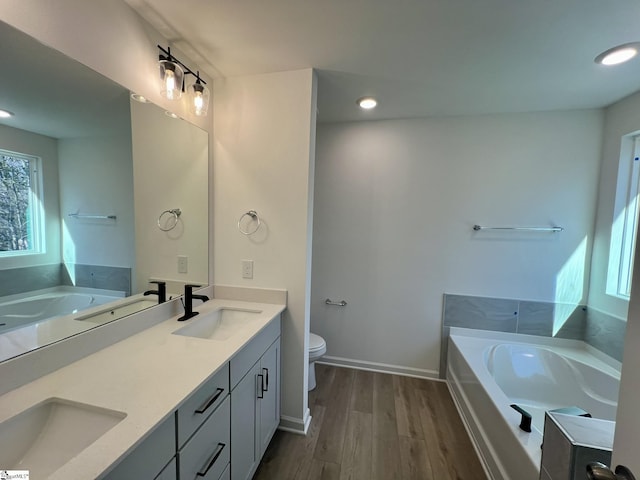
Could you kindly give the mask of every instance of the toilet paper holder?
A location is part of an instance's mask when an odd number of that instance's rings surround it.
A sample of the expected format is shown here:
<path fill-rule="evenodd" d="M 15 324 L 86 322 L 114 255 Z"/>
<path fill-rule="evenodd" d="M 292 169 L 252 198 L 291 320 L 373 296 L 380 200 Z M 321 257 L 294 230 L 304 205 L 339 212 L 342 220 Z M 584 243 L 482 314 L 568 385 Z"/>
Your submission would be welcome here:
<path fill-rule="evenodd" d="M 340 302 L 335 302 L 328 298 L 325 300 L 325 304 L 327 305 L 331 305 L 343 307 L 347 305 L 347 302 L 344 300 L 338 301 Z"/>

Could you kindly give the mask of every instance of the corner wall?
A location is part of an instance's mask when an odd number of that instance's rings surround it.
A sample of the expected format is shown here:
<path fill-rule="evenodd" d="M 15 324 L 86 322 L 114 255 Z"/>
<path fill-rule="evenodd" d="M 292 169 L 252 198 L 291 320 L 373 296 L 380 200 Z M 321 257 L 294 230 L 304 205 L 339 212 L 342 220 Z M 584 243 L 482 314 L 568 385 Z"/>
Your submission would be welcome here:
<path fill-rule="evenodd" d="M 215 160 L 213 173 L 214 227 L 213 245 L 214 249 L 213 283 L 217 285 L 232 285 L 284 289 L 288 290 L 288 307 L 282 315 L 282 426 L 297 431 L 304 431 L 308 424 L 307 392 L 309 299 L 315 134 L 316 90 L 315 75 L 311 69 L 215 80 L 213 93 L 215 110 L 213 147 Z M 248 210 L 256 210 L 263 224 L 254 235 L 247 236 L 240 233 L 237 227 L 238 219 Z M 242 259 L 254 260 L 253 279 L 243 279 L 241 273 Z"/>

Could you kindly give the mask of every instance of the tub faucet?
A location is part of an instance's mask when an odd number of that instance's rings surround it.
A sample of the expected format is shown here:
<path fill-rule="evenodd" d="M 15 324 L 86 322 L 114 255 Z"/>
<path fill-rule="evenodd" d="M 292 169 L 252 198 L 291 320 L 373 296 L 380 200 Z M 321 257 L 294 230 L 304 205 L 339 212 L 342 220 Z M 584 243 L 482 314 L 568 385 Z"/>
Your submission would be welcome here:
<path fill-rule="evenodd" d="M 192 293 L 192 288 L 199 288 L 201 285 L 193 285 L 187 284 L 185 286 L 185 290 L 183 303 L 185 311 L 184 315 L 177 320 L 180 321 L 184 321 L 196 316 L 200 312 L 194 312 L 192 303 L 194 299 L 200 300 L 204 303 L 210 299 L 205 295 L 197 295 Z"/>
<path fill-rule="evenodd" d="M 146 296 L 153 294 L 158 296 L 158 304 L 166 302 L 166 282 L 162 281 L 151 281 L 148 283 L 158 284 L 158 290 L 149 290 L 144 292 L 143 295 Z"/>
<path fill-rule="evenodd" d="M 510 404 L 511 408 L 515 409 L 517 412 L 521 414 L 521 421 L 519 427 L 522 430 L 526 432 L 531 432 L 531 426 L 532 418 L 531 414 L 518 405 L 516 404 Z"/>

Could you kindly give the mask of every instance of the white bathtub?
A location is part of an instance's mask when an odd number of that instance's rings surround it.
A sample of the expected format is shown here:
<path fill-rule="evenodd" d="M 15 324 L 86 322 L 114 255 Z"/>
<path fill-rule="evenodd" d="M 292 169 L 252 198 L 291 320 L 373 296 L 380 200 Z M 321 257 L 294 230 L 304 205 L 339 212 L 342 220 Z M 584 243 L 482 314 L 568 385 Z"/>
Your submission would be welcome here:
<path fill-rule="evenodd" d="M 44 320 L 74 313 L 112 301 L 120 297 L 112 295 L 106 295 L 102 292 L 98 293 L 83 291 L 75 292 L 67 287 L 59 289 L 49 289 L 29 294 L 24 294 L 17 298 L 13 297 L 9 300 L 0 303 L 0 334 L 5 332 Z"/>
<path fill-rule="evenodd" d="M 596 418 L 615 420 L 619 382 L 620 364 L 587 345 L 578 341 L 452 328 L 448 348 L 447 381 L 490 477 L 497 480 L 537 480 L 539 476 L 544 411 L 571 406 L 580 407 Z M 516 403 L 533 415 L 532 432 L 527 433 L 519 429 L 521 415 L 509 406 Z"/>

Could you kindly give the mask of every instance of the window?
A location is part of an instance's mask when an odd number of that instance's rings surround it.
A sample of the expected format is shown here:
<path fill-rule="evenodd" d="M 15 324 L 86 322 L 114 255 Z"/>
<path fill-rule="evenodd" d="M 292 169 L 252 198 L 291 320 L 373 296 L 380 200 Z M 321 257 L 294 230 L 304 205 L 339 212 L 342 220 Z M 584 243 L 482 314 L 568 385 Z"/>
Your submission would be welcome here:
<path fill-rule="evenodd" d="M 0 256 L 5 256 L 41 253 L 43 249 L 43 220 L 41 200 L 42 194 L 41 182 L 39 177 L 40 165 L 40 158 L 17 153 L 0 150 Z"/>
<path fill-rule="evenodd" d="M 615 201 L 614 220 L 613 218 L 607 286 L 608 294 L 628 299 L 630 295 L 632 280 L 634 257 L 637 235 L 638 216 L 640 208 L 640 135 L 634 134 L 622 138 L 620 163 Z"/>

